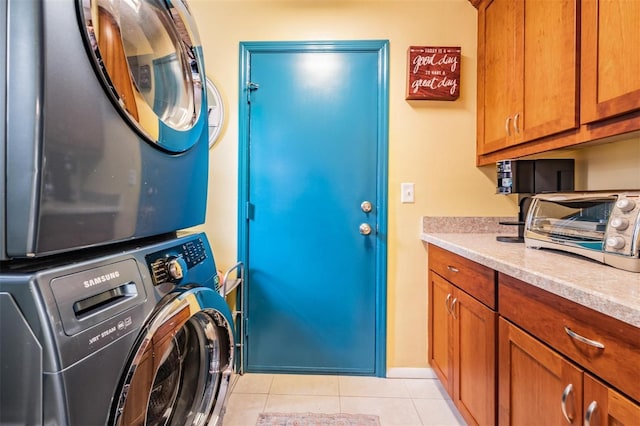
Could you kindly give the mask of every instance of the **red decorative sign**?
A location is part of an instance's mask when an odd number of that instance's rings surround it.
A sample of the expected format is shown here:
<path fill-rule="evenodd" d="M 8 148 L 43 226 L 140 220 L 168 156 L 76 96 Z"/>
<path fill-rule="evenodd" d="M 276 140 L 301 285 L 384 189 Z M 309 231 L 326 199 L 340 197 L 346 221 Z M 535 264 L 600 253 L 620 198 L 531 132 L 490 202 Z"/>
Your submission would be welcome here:
<path fill-rule="evenodd" d="M 450 101 L 458 98 L 460 90 L 460 75 L 461 47 L 442 47 L 410 46 L 408 50 L 408 71 L 406 100 L 445 100 Z"/>

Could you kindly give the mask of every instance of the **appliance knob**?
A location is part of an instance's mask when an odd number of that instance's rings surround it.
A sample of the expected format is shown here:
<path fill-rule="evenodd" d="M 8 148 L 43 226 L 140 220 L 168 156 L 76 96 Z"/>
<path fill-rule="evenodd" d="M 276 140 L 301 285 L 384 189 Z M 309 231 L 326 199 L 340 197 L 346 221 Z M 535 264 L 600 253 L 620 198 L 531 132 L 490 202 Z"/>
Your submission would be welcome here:
<path fill-rule="evenodd" d="M 607 246 L 614 249 L 620 249 L 624 247 L 625 245 L 625 240 L 623 237 L 617 236 L 613 236 L 615 237 L 610 237 L 606 239 L 606 246 Z"/>
<path fill-rule="evenodd" d="M 623 198 L 618 200 L 615 205 L 618 208 L 623 212 L 628 212 L 634 209 L 635 205 L 634 201 L 627 198 Z"/>
<path fill-rule="evenodd" d="M 622 231 L 628 228 L 629 224 L 629 223 L 628 219 L 619 217 L 615 217 L 611 219 L 610 225 L 615 229 L 619 231 Z"/>
<path fill-rule="evenodd" d="M 184 276 L 184 267 L 183 263 L 180 258 L 174 258 L 167 260 L 165 265 L 167 272 L 172 279 L 177 280 L 181 280 Z"/>

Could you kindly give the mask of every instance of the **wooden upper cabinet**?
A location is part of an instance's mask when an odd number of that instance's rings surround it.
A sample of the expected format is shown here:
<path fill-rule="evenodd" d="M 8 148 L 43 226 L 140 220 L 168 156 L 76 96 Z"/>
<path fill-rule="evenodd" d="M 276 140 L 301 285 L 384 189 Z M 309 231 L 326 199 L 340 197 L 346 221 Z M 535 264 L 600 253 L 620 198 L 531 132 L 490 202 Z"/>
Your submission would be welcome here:
<path fill-rule="evenodd" d="M 520 32 L 519 51 L 524 53 L 519 57 L 523 59 L 523 64 L 518 63 L 518 85 L 522 84 L 521 114 L 520 121 L 515 123 L 519 129 L 518 142 L 525 142 L 578 127 L 578 25 L 576 0 L 559 0 L 551 1 L 529 0 L 525 2 L 516 2 L 524 11 L 523 25 Z"/>
<path fill-rule="evenodd" d="M 479 11 L 479 59 L 480 63 L 478 76 L 480 84 L 479 88 L 478 123 L 478 151 L 482 153 L 494 151 L 506 147 L 509 127 L 508 121 L 518 107 L 513 93 L 516 48 L 515 41 L 516 16 L 515 11 L 515 2 L 508 0 L 493 0 L 490 5 Z"/>
<path fill-rule="evenodd" d="M 485 154 L 578 127 L 578 64 L 577 55 L 578 25 L 576 0 L 541 1 L 537 0 L 492 0 L 479 8 L 478 62 L 478 155 Z"/>
<path fill-rule="evenodd" d="M 640 21 L 640 0 L 584 0 L 582 4 L 581 89 L 581 100 L 580 111 L 581 123 L 589 123 L 640 109 L 640 31 L 637 26 Z"/>

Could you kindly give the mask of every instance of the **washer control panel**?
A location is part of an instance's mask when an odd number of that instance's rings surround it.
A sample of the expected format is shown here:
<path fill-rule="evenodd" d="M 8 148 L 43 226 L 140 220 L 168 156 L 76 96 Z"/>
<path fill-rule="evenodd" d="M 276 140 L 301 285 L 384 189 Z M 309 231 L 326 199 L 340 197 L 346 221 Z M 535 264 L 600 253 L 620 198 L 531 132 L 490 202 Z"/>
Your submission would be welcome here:
<path fill-rule="evenodd" d="M 200 237 L 184 242 L 169 249 L 147 255 L 146 260 L 150 268 L 154 285 L 158 285 L 168 283 L 178 284 L 188 275 L 188 271 L 202 263 L 208 258 L 208 251 L 203 241 Z"/>

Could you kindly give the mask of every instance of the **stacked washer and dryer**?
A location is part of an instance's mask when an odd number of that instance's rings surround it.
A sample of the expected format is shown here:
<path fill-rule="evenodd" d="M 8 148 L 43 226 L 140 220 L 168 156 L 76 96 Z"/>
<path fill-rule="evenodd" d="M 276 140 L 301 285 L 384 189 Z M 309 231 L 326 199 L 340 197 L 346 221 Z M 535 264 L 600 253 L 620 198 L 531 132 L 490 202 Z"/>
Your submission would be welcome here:
<path fill-rule="evenodd" d="M 111 425 L 220 424 L 234 362 L 235 339 L 231 312 L 217 290 L 219 283 L 212 251 L 204 233 L 177 236 L 179 231 L 205 222 L 208 164 L 208 133 L 204 66 L 200 42 L 194 20 L 184 0 L 0 0 L 0 29 L 5 43 L 0 45 L 2 110 L 0 163 L 3 188 L 0 204 L 0 424 Z"/>

